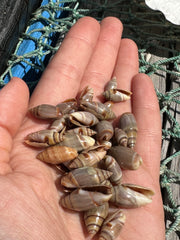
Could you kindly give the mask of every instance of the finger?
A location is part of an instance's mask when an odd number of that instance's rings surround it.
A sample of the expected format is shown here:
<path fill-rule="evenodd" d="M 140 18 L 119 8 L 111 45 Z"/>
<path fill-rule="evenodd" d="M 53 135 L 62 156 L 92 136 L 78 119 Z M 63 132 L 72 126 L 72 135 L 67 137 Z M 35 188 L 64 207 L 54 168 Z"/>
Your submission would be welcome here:
<path fill-rule="evenodd" d="M 96 95 L 97 96 L 101 95 L 104 89 L 105 84 L 110 78 L 115 65 L 116 60 L 122 33 L 122 24 L 119 20 L 119 19 L 112 17 L 108 17 L 104 19 L 103 19 L 100 25 L 101 26 L 100 31 L 99 37 L 93 54 L 88 65 L 84 74 L 83 79 L 81 83 L 81 89 L 88 85 L 94 89 L 94 99 L 96 99 Z"/>
<path fill-rule="evenodd" d="M 138 136 L 137 140 L 136 149 L 141 155 L 144 160 L 144 165 L 148 170 L 154 179 L 159 178 L 160 156 L 161 156 L 161 122 L 159 106 L 157 97 L 154 88 L 153 84 L 151 80 L 148 76 L 143 74 L 138 74 L 133 80 L 132 88 L 134 93 L 133 96 L 133 112 L 136 118 L 138 127 Z"/>
<path fill-rule="evenodd" d="M 123 39 L 121 42 L 118 56 L 115 68 L 113 74 L 113 76 L 117 76 L 117 80 L 118 88 L 121 89 L 128 91 L 131 91 L 131 85 L 133 77 L 138 73 L 139 66 L 138 61 L 138 49 L 136 45 L 132 40 L 128 39 Z M 113 109 L 117 116 L 122 114 L 124 112 L 131 111 L 131 102 L 129 99 L 128 101 L 122 102 L 119 104 L 114 104 Z"/>
<path fill-rule="evenodd" d="M 0 108 L 0 153 L 1 157 L 0 162 L 0 174 L 5 174 L 11 171 L 9 164 L 9 154 L 12 147 L 12 139 L 16 133 L 20 126 L 27 110 L 28 103 L 29 97 L 29 92 L 26 84 L 21 79 L 17 78 L 13 78 L 0 92 L 0 103 L 1 101 Z"/>
<path fill-rule="evenodd" d="M 76 96 L 82 76 L 91 56 L 99 34 L 99 23 L 95 19 L 88 17 L 84 17 L 77 22 L 70 30 L 65 39 L 61 45 L 58 51 L 53 58 L 47 67 L 42 77 L 31 98 L 30 105 L 37 105 L 43 103 L 55 104 L 62 101 L 62 100 Z"/>

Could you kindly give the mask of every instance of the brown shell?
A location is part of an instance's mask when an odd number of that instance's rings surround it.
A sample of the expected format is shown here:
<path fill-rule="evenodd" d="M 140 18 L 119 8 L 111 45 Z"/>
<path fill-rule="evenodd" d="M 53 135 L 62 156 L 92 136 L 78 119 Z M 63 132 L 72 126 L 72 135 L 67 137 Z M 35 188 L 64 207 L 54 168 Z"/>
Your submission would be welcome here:
<path fill-rule="evenodd" d="M 86 211 L 93 208 L 101 205 L 105 203 L 106 202 L 108 202 L 112 195 L 113 194 L 105 194 L 98 192 L 88 191 L 81 189 L 77 189 L 65 196 L 62 196 L 61 201 L 61 205 L 66 208 L 76 211 Z"/>
<path fill-rule="evenodd" d="M 113 77 L 112 78 L 108 83 L 107 83 L 105 87 L 105 91 L 108 90 L 113 89 L 117 89 L 117 80 L 115 76 Z"/>
<path fill-rule="evenodd" d="M 43 151 L 41 152 L 37 155 L 37 159 L 38 159 L 44 162 L 54 164 L 58 164 L 67 161 L 71 160 L 77 157 L 78 154 L 76 149 L 64 146 L 55 145 L 47 148 Z"/>
<path fill-rule="evenodd" d="M 69 119 L 71 122 L 72 123 L 76 125 L 77 126 L 92 126 L 98 123 L 99 121 L 96 116 L 92 113 L 84 111 L 80 111 L 76 112 L 69 114 Z"/>
<path fill-rule="evenodd" d="M 133 151 L 133 149 L 122 146 L 118 145 L 120 146 L 115 146 L 111 147 L 108 151 L 108 155 L 110 155 L 115 158 L 116 162 L 117 161 L 121 168 L 125 169 L 134 170 L 138 169 L 139 167 L 142 163 L 142 159 L 140 155 L 137 152 Z"/>
<path fill-rule="evenodd" d="M 124 225 L 126 218 L 122 210 L 119 209 L 109 214 L 105 220 L 102 226 L 98 240 L 114 240 L 119 234 L 121 230 Z"/>
<path fill-rule="evenodd" d="M 125 131 L 128 137 L 128 141 L 127 146 L 131 148 L 133 148 L 134 147 L 136 143 L 137 133 L 138 130 L 136 120 L 133 114 L 129 112 L 122 114 L 119 120 L 119 128 L 120 128 L 124 131 Z"/>
<path fill-rule="evenodd" d="M 115 129 L 115 139 L 117 143 L 117 144 L 122 146 L 127 147 L 128 140 L 128 136 L 127 135 L 122 129 L 116 128 Z"/>
<path fill-rule="evenodd" d="M 54 119 L 62 117 L 62 114 L 56 106 L 47 104 L 43 104 L 39 105 L 30 109 L 29 110 L 30 113 L 35 117 L 41 119 Z"/>
<path fill-rule="evenodd" d="M 93 99 L 94 92 L 93 88 L 92 88 L 88 86 L 86 86 L 82 91 L 79 98 L 79 102 L 84 101 L 92 101 Z"/>
<path fill-rule="evenodd" d="M 89 210 L 84 212 L 84 219 L 85 225 L 89 234 L 90 234 L 91 238 L 99 231 L 104 221 L 108 214 L 109 206 L 108 202 L 106 202 L 106 203 L 100 206 L 98 206 Z"/>
<path fill-rule="evenodd" d="M 151 189 L 136 185 L 132 184 L 118 184 L 120 185 L 113 186 L 112 191 L 113 189 L 113 195 L 109 202 L 112 202 L 116 204 L 116 205 L 121 207 L 124 208 L 136 208 L 147 204 L 152 202 L 152 197 L 154 194 L 154 193 Z"/>
<path fill-rule="evenodd" d="M 81 188 L 95 186 L 99 184 L 110 177 L 113 174 L 109 171 L 103 170 L 98 168 L 90 167 L 81 167 L 83 168 L 78 168 L 73 170 L 67 174 L 61 177 L 61 185 L 62 185 L 69 188 L 74 188 L 76 187 Z"/>
<path fill-rule="evenodd" d="M 101 142 L 102 141 L 109 141 L 112 137 L 114 133 L 114 129 L 113 128 L 112 123 L 110 123 L 110 122 L 106 120 L 101 120 L 103 121 L 98 122 L 95 127 L 97 133 L 96 136 L 97 141 Z"/>

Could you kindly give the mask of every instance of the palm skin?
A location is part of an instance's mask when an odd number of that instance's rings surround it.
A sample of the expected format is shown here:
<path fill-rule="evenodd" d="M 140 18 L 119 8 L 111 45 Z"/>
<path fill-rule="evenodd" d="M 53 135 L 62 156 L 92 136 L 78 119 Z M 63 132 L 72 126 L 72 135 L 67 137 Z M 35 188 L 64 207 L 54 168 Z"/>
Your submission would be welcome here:
<path fill-rule="evenodd" d="M 100 96 L 104 88 L 105 83 L 113 76 L 117 77 L 119 88 L 133 91 L 132 100 L 119 104 L 114 104 L 113 109 L 118 116 L 127 111 L 131 111 L 135 114 L 139 129 L 136 150 L 143 158 L 144 164 L 136 171 L 123 171 L 123 182 L 133 183 L 152 188 L 155 192 L 152 203 L 137 209 L 124 210 L 128 220 L 117 240 L 164 240 L 164 220 L 162 203 L 159 185 L 160 148 L 161 144 L 161 124 L 157 100 L 151 80 L 145 74 L 138 74 L 138 53 L 135 43 L 127 39 L 121 40 L 122 24 L 118 19 L 111 17 L 105 18 L 100 24 L 89 16 L 81 19 L 71 28 L 59 50 L 49 64 L 33 94 L 30 100 L 27 87 L 23 81 L 17 78 L 12 79 L 0 92 L 0 98 L 1 102 L 0 109 L 1 116 L 0 121 L 0 175 L 0 239 L 4 240 L 45 239 L 59 240 L 84 239 L 88 236 L 83 229 L 79 215 L 63 209 L 58 205 L 61 193 L 57 191 L 55 183 L 58 177 L 56 172 L 49 166 L 37 160 L 36 155 L 38 151 L 25 145 L 23 141 L 27 134 L 48 127 L 48 122 L 33 119 L 26 113 L 28 108 L 44 103 L 56 104 L 68 98 L 75 97 L 80 90 L 87 85 L 93 87 L 95 93 L 94 99 L 102 100 Z"/>

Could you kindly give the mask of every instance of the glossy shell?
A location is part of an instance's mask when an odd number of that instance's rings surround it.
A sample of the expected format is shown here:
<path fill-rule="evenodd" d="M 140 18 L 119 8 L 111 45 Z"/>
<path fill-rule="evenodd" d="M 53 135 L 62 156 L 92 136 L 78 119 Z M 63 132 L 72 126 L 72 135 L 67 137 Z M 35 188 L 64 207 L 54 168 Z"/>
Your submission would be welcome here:
<path fill-rule="evenodd" d="M 54 119 L 62 117 L 62 113 L 60 112 L 59 108 L 53 105 L 46 104 L 43 104 L 39 105 L 33 108 L 29 109 L 29 112 L 35 117 L 41 119 Z"/>
<path fill-rule="evenodd" d="M 92 126 L 98 123 L 99 121 L 94 114 L 93 114 L 89 112 L 84 111 L 84 112 L 82 111 L 78 111 L 80 112 L 75 112 L 70 114 L 69 116 L 69 120 L 74 124 L 78 126 Z"/>
<path fill-rule="evenodd" d="M 66 131 L 67 133 L 71 133 L 83 135 L 88 136 L 92 136 L 96 134 L 96 133 L 97 132 L 92 129 L 88 127 L 82 126 L 80 127 L 74 128 Z"/>
<path fill-rule="evenodd" d="M 100 234 L 98 239 L 101 240 L 112 240 L 116 239 L 116 238 L 119 234 L 122 228 L 123 227 L 126 220 L 125 214 L 121 211 L 123 210 L 117 210 L 109 214 L 108 216 L 105 220 L 102 226 Z"/>
<path fill-rule="evenodd" d="M 41 152 L 37 155 L 37 159 L 38 159 L 44 162 L 54 164 L 58 164 L 67 161 L 71 160 L 77 157 L 78 153 L 77 153 L 76 149 L 64 146 L 60 146 L 56 145 L 47 148 L 43 151 Z"/>
<path fill-rule="evenodd" d="M 114 203 L 120 207 L 125 208 L 136 208 L 147 204 L 152 202 L 152 197 L 154 194 L 154 193 L 151 189 L 136 185 L 132 184 L 124 184 L 120 185 L 113 186 L 113 195 L 110 201 Z"/>
<path fill-rule="evenodd" d="M 64 115 L 63 117 L 62 117 L 58 119 L 54 120 L 50 126 L 50 130 L 57 131 L 55 132 L 60 132 L 66 125 L 66 119 Z"/>
<path fill-rule="evenodd" d="M 89 147 L 94 145 L 95 141 L 92 137 L 82 135 L 78 134 L 76 134 L 66 133 L 64 136 L 64 140 L 59 143 L 60 146 L 65 146 L 74 148 L 78 151 L 81 151 Z"/>
<path fill-rule="evenodd" d="M 113 112 L 111 108 L 110 108 L 104 104 L 100 102 L 96 102 L 92 101 L 92 102 L 83 101 L 80 103 L 80 107 L 84 110 L 89 112 L 93 114 L 100 120 L 111 120 L 115 118 L 116 116 L 114 112 Z"/>
<path fill-rule="evenodd" d="M 114 146 L 110 148 L 108 152 L 108 155 L 110 155 L 115 158 L 118 163 L 119 164 L 121 168 L 125 169 L 134 170 L 138 169 L 142 163 L 142 159 L 140 155 L 134 151 L 133 150 L 133 149 L 121 146 Z"/>
<path fill-rule="evenodd" d="M 137 136 L 137 132 L 138 130 L 136 120 L 133 114 L 128 112 L 123 114 L 122 114 L 119 120 L 119 128 L 126 132 L 126 133 L 128 137 L 128 141 L 127 146 L 131 148 L 133 148 L 135 145 Z"/>
<path fill-rule="evenodd" d="M 81 188 L 91 186 L 95 186 L 101 183 L 105 180 L 109 178 L 112 174 L 110 171 L 103 170 L 98 168 L 90 167 L 81 167 L 83 168 L 78 168 L 73 170 L 61 178 L 61 184 L 66 187 L 70 188 L 74 188 L 76 187 Z"/>
<path fill-rule="evenodd" d="M 92 101 L 93 100 L 93 96 L 94 92 L 93 88 L 92 88 L 88 86 L 86 86 L 82 91 L 79 98 L 79 102 L 84 101 Z"/>
<path fill-rule="evenodd" d="M 120 89 L 112 89 L 108 90 L 107 89 L 104 93 L 103 91 L 103 95 L 107 101 L 120 102 L 125 101 L 130 99 L 132 94 L 131 92 Z"/>
<path fill-rule="evenodd" d="M 104 141 L 109 141 L 112 137 L 114 133 L 114 129 L 113 128 L 112 123 L 108 122 L 110 121 L 103 120 L 98 123 L 97 124 L 95 130 L 96 128 L 97 135 L 96 133 L 96 138 L 99 142 Z"/>
<path fill-rule="evenodd" d="M 116 128 L 115 128 L 114 132 L 115 130 L 115 139 L 117 143 L 117 144 L 122 146 L 127 147 L 128 140 L 128 136 L 127 135 L 122 129 Z"/>
<path fill-rule="evenodd" d="M 67 99 L 67 100 L 63 102 L 56 105 L 56 106 L 63 115 L 66 114 L 73 112 L 78 110 L 77 103 L 76 99 Z"/>
<path fill-rule="evenodd" d="M 113 173 L 112 174 L 110 177 L 110 180 L 112 184 L 120 184 L 122 176 L 122 171 L 118 163 L 117 162 L 112 156 L 106 155 L 104 159 L 104 162 L 107 170 Z"/>
<path fill-rule="evenodd" d="M 106 84 L 105 88 L 105 92 L 107 90 L 113 89 L 117 89 L 117 81 L 116 77 L 114 77 Z"/>
<path fill-rule="evenodd" d="M 102 205 L 91 209 L 85 212 L 84 213 L 84 219 L 85 225 L 89 234 L 90 234 L 91 238 L 99 231 L 103 223 L 103 222 L 106 218 L 108 214 L 109 206 L 108 202 L 106 202 L 106 203 Z"/>
<path fill-rule="evenodd" d="M 95 207 L 102 205 L 106 202 L 108 202 L 112 195 L 113 194 L 105 194 L 98 192 L 88 191 L 81 189 L 77 189 L 67 195 L 62 197 L 61 200 L 61 205 L 66 208 L 76 211 L 86 211 Z"/>
<path fill-rule="evenodd" d="M 71 168 L 78 168 L 86 166 L 92 166 L 98 162 L 103 159 L 106 154 L 106 151 L 95 151 L 97 150 L 93 151 L 94 150 L 87 152 L 83 152 L 79 154 L 77 158 L 76 158 L 72 161 L 71 162 L 68 167 Z"/>

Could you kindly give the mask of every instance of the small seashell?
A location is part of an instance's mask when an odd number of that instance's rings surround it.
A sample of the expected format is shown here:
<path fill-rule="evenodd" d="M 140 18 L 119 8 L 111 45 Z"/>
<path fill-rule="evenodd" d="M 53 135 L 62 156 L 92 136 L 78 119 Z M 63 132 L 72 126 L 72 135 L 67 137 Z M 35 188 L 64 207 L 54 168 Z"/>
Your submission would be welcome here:
<path fill-rule="evenodd" d="M 64 136 L 64 140 L 59 143 L 60 146 L 66 146 L 74 148 L 78 151 L 81 151 L 88 148 L 89 147 L 94 145 L 95 141 L 92 137 L 88 136 L 86 136 L 78 134 L 65 133 Z"/>
<path fill-rule="evenodd" d="M 99 120 L 111 120 L 115 118 L 116 116 L 114 112 L 113 112 L 111 108 L 110 108 L 106 105 L 100 102 L 90 101 L 92 102 L 85 101 L 81 101 L 80 106 L 80 108 L 95 115 Z"/>
<path fill-rule="evenodd" d="M 122 171 L 118 163 L 117 162 L 112 156 L 106 155 L 104 159 L 104 162 L 107 170 L 113 173 L 110 177 L 110 180 L 112 184 L 120 184 L 122 176 Z"/>
<path fill-rule="evenodd" d="M 90 167 L 81 167 L 83 168 L 78 168 L 73 170 L 61 178 L 61 184 L 66 187 L 70 188 L 74 188 L 79 187 L 77 188 L 82 188 L 90 186 L 95 186 L 99 184 L 110 177 L 113 174 L 109 171 L 103 170 L 98 168 Z"/>
<path fill-rule="evenodd" d="M 69 120 L 74 124 L 78 126 L 92 126 L 98 123 L 99 121 L 94 114 L 93 114 L 89 112 L 83 111 L 85 112 L 78 111 L 80 112 L 76 112 L 69 114 Z"/>
<path fill-rule="evenodd" d="M 97 141 L 101 142 L 102 141 L 109 141 L 112 137 L 114 133 L 114 129 L 113 128 L 112 123 L 110 123 L 110 122 L 106 120 L 101 120 L 103 121 L 98 122 L 95 127 L 97 133 L 96 136 Z"/>
<path fill-rule="evenodd" d="M 117 89 L 117 81 L 116 77 L 114 77 L 106 84 L 105 88 L 105 92 L 107 90 L 113 89 Z"/>
<path fill-rule="evenodd" d="M 39 105 L 30 109 L 29 110 L 30 113 L 35 117 L 41 119 L 54 119 L 62 117 L 62 114 L 56 106 L 47 104 L 43 104 Z"/>
<path fill-rule="evenodd" d="M 93 208 L 104 204 L 104 203 L 109 201 L 109 200 L 112 196 L 112 194 L 105 194 L 98 192 L 88 191 L 81 189 L 77 189 L 75 190 L 69 194 L 61 197 L 61 205 L 66 208 L 76 211 L 86 211 Z"/>
<path fill-rule="evenodd" d="M 84 212 L 84 219 L 85 225 L 89 234 L 91 237 L 92 238 L 100 229 L 103 223 L 103 222 L 106 218 L 108 214 L 109 206 L 108 202 L 104 203 L 104 204 L 91 209 Z"/>
<path fill-rule="evenodd" d="M 54 120 L 50 126 L 50 130 L 57 131 L 55 132 L 60 132 L 66 125 L 66 116 L 64 116 L 58 119 Z"/>
<path fill-rule="evenodd" d="M 103 95 L 107 101 L 120 102 L 125 101 L 130 99 L 132 94 L 130 91 L 126 91 L 121 89 L 111 89 L 109 90 L 105 90 L 107 91 L 103 92 Z"/>
<path fill-rule="evenodd" d="M 123 227 L 126 220 L 126 216 L 125 215 L 122 211 L 122 210 L 119 209 L 109 214 L 105 220 L 102 226 L 98 240 L 114 240 L 119 234 L 122 228 Z"/>
<path fill-rule="evenodd" d="M 88 86 L 86 86 L 82 91 L 79 98 L 79 102 L 84 101 L 92 101 L 93 99 L 94 92 L 93 88 L 92 88 Z"/>
<path fill-rule="evenodd" d="M 84 152 L 80 153 L 77 158 L 76 158 L 72 161 L 71 162 L 68 167 L 71 168 L 78 168 L 86 166 L 92 166 L 98 162 L 103 159 L 106 154 L 106 151 L 95 151 L 91 150 L 93 151 Z"/>
<path fill-rule="evenodd" d="M 121 168 L 125 169 L 134 170 L 138 169 L 141 164 L 142 164 L 142 160 L 141 156 L 130 148 L 125 147 L 118 145 L 120 146 L 114 146 L 109 149 L 108 154 L 115 158 L 116 162 L 117 161 Z"/>
<path fill-rule="evenodd" d="M 90 128 L 88 127 L 83 126 L 75 128 L 74 128 L 67 131 L 67 133 L 71 133 L 78 134 L 86 136 L 91 136 L 96 134 L 97 132 Z"/>
<path fill-rule="evenodd" d="M 115 128 L 115 139 L 117 143 L 117 144 L 122 146 L 127 147 L 128 140 L 128 136 L 127 135 L 123 130 L 119 128 Z"/>
<path fill-rule="evenodd" d="M 77 153 L 76 149 L 64 146 L 55 145 L 47 148 L 43 151 L 41 152 L 37 155 L 37 159 L 38 159 L 44 162 L 54 164 L 58 164 L 67 161 L 71 160 L 77 157 L 78 153 Z"/>
<path fill-rule="evenodd" d="M 136 185 L 132 184 L 121 184 L 114 186 L 113 187 L 113 195 L 109 202 L 111 202 L 115 203 L 118 206 L 124 208 L 136 208 L 147 204 L 152 202 L 152 197 L 154 194 L 154 193 L 151 189 Z"/>
<path fill-rule="evenodd" d="M 133 148 L 135 145 L 137 136 L 137 132 L 138 130 L 136 121 L 134 115 L 131 113 L 127 112 L 127 113 L 122 114 L 119 120 L 119 128 L 123 130 L 127 135 L 128 137 L 128 141 L 127 146 L 131 148 Z"/>
<path fill-rule="evenodd" d="M 76 99 L 72 98 L 73 99 L 68 99 L 63 102 L 56 105 L 56 106 L 63 115 L 73 112 L 78 110 L 77 103 Z"/>

